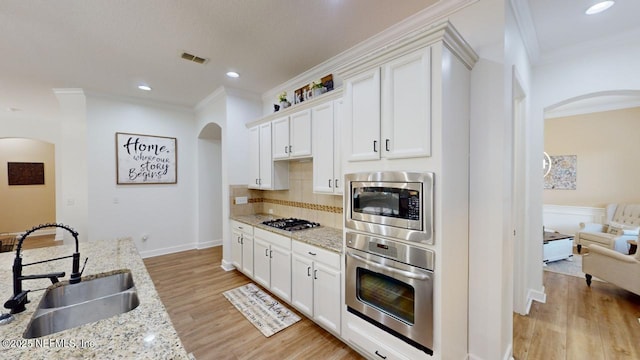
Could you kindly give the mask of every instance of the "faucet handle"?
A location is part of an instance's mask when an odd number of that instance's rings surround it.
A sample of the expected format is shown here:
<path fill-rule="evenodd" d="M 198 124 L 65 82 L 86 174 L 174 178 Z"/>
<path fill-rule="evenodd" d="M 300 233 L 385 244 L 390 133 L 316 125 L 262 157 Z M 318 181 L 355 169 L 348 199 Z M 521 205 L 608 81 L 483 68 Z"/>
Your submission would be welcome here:
<path fill-rule="evenodd" d="M 8 309 L 12 309 L 11 313 L 16 313 L 26 310 L 24 305 L 28 302 L 27 298 L 27 294 L 30 290 L 25 290 L 13 296 L 5 302 L 4 307 Z"/>

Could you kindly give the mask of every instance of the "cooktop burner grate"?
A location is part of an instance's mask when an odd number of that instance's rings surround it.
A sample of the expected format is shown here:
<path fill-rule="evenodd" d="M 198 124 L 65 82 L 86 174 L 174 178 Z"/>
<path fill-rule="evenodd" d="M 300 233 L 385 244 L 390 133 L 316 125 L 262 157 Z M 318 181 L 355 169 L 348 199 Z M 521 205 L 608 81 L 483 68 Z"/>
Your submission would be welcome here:
<path fill-rule="evenodd" d="M 268 220 L 263 222 L 262 224 L 286 231 L 291 231 L 302 230 L 317 227 L 321 225 L 315 222 L 311 222 L 306 220 L 293 218 L 281 218 L 283 219 Z"/>

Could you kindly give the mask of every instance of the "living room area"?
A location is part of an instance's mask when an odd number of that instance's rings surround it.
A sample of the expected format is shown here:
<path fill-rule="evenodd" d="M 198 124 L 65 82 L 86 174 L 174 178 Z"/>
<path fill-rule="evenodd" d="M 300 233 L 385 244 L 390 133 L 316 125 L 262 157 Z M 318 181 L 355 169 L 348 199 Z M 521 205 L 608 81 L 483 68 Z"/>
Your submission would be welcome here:
<path fill-rule="evenodd" d="M 514 314 L 514 359 L 556 358 L 627 359 L 640 358 L 639 342 L 640 324 L 640 253 L 636 252 L 640 222 L 640 192 L 637 187 L 640 170 L 640 143 L 637 136 L 640 132 L 640 104 L 634 96 L 605 96 L 593 101 L 577 102 L 545 112 L 544 133 L 545 164 L 548 172 L 544 179 L 543 208 L 543 276 L 546 298 L 544 303 L 534 302 L 528 316 Z M 588 282 L 585 273 L 591 275 Z"/>

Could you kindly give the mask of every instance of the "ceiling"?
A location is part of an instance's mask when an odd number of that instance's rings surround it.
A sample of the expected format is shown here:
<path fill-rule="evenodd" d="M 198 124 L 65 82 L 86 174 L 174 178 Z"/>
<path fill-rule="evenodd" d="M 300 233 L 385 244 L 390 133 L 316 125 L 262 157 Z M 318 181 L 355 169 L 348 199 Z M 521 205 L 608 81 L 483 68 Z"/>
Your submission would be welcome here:
<path fill-rule="evenodd" d="M 42 117 L 58 108 L 52 88 L 79 88 L 95 92 L 148 99 L 191 108 L 221 86 L 243 89 L 260 94 L 327 60 L 417 12 L 434 4 L 439 0 L 325 0 L 319 1 L 265 0 L 135 0 L 55 0 L 0 0 L 0 53 L 5 55 L 0 63 L 0 116 Z M 632 33 L 639 28 L 634 16 L 640 13 L 640 0 L 620 0 L 611 10 L 593 18 L 585 18 L 583 0 L 562 1 L 552 0 L 514 0 L 528 4 L 540 58 L 569 48 L 604 42 L 615 35 Z M 180 59 L 184 51 L 210 60 L 203 65 Z M 135 87 L 142 83 L 150 85 L 154 91 L 144 93 Z M 241 78 L 231 79 L 224 75 L 229 70 L 240 72 Z M 496 0 L 480 0 L 488 2 L 501 3 Z"/>

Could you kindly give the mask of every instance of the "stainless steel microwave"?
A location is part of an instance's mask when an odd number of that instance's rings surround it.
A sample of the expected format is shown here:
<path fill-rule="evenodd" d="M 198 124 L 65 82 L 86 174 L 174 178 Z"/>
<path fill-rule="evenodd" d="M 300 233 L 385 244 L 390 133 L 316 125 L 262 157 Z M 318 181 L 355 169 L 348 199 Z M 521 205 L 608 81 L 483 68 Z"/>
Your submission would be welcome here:
<path fill-rule="evenodd" d="M 370 173 L 355 173 L 346 175 L 345 211 L 345 224 L 347 228 L 377 236 L 382 236 L 428 244 L 433 244 L 433 199 L 434 173 L 400 172 L 372 172 Z"/>

